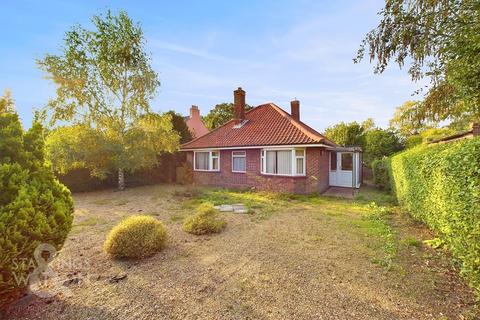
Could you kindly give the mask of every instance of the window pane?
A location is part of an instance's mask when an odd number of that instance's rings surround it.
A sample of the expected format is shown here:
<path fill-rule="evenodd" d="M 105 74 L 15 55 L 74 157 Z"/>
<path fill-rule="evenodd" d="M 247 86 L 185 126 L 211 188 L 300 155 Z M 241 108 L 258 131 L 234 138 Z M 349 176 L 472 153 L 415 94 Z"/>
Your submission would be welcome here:
<path fill-rule="evenodd" d="M 353 167 L 353 154 L 351 153 L 342 153 L 341 160 L 341 169 L 347 171 L 352 171 Z"/>
<path fill-rule="evenodd" d="M 218 170 L 219 166 L 218 168 L 219 161 L 218 158 L 213 158 L 212 156 L 212 170 Z"/>
<path fill-rule="evenodd" d="M 304 150 L 295 150 L 295 155 L 298 157 L 303 157 L 304 155 Z"/>
<path fill-rule="evenodd" d="M 218 157 L 218 151 L 212 151 L 212 157 Z"/>
<path fill-rule="evenodd" d="M 337 170 L 337 153 L 332 151 L 331 153 L 330 151 L 330 170 L 334 171 Z"/>
<path fill-rule="evenodd" d="M 195 169 L 200 170 L 208 170 L 208 161 L 209 153 L 207 152 L 196 152 L 195 155 Z"/>
<path fill-rule="evenodd" d="M 288 150 L 289 151 L 277 151 L 277 173 L 280 174 L 284 174 L 288 175 L 292 174 L 291 165 L 292 167 L 292 152 Z"/>
<path fill-rule="evenodd" d="M 234 157 L 233 160 L 233 166 L 232 171 L 246 172 L 246 161 L 245 157 Z"/>
<path fill-rule="evenodd" d="M 303 171 L 304 158 L 296 158 L 296 174 L 301 175 L 305 174 L 304 173 Z"/>
<path fill-rule="evenodd" d="M 270 173 L 272 174 L 276 173 L 276 152 L 274 151 L 266 151 L 266 173 Z"/>

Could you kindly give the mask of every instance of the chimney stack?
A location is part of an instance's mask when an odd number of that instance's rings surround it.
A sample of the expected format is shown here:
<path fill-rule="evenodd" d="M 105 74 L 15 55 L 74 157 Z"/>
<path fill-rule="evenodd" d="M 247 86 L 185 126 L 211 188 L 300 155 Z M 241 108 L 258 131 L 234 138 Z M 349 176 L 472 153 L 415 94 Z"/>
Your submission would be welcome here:
<path fill-rule="evenodd" d="M 298 121 L 300 121 L 300 104 L 299 100 L 295 99 L 296 100 L 291 101 L 291 114 L 292 118 Z"/>
<path fill-rule="evenodd" d="M 192 105 L 190 109 L 190 118 L 200 118 L 200 112 L 198 106 L 194 105 Z"/>
<path fill-rule="evenodd" d="M 234 91 L 234 118 L 238 124 L 239 123 L 242 122 L 245 118 L 245 92 L 240 86 L 238 89 Z"/>
<path fill-rule="evenodd" d="M 477 122 L 472 124 L 472 128 L 473 136 L 480 136 L 480 123 Z"/>

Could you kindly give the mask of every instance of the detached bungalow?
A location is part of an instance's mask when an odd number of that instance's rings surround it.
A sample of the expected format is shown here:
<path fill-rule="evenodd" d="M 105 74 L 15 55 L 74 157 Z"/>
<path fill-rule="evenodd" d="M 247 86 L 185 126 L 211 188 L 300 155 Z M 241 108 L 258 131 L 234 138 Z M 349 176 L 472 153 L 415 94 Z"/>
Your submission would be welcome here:
<path fill-rule="evenodd" d="M 181 151 L 187 152 L 187 160 L 193 169 L 193 180 L 195 184 L 233 188 L 252 188 L 301 194 L 325 191 L 331 186 L 358 188 L 361 182 L 361 150 L 357 148 L 343 148 L 300 121 L 300 104 L 298 100 L 292 101 L 290 114 L 273 103 L 262 104 L 245 113 L 245 91 L 239 88 L 234 91 L 234 119 L 214 130 L 181 146 Z"/>

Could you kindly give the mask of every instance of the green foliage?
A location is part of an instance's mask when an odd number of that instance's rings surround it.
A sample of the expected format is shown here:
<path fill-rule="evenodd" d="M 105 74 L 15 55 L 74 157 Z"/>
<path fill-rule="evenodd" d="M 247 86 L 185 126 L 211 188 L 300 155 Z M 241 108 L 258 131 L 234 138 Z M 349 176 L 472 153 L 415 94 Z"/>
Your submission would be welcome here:
<path fill-rule="evenodd" d="M 480 119 L 480 62 L 478 58 L 480 51 L 478 44 L 480 40 L 480 2 L 473 0 L 449 1 L 411 0 L 388 0 L 379 14 L 382 18 L 378 26 L 367 34 L 358 52 L 356 63 L 364 58 L 366 47 L 369 48 L 368 56 L 371 61 L 376 61 L 375 72 L 382 73 L 390 62 L 394 61 L 401 67 L 406 63 L 410 63 L 409 72 L 413 80 L 418 80 L 426 76 L 430 78 L 431 85 L 424 100 L 418 107 L 416 117 L 419 120 L 429 119 L 434 121 L 469 117 Z"/>
<path fill-rule="evenodd" d="M 336 143 L 342 146 L 363 146 L 364 142 L 364 137 L 363 135 L 365 130 L 362 125 L 357 122 L 353 122 L 349 123 L 342 122 L 327 128 L 324 133 L 326 137 L 332 140 Z"/>
<path fill-rule="evenodd" d="M 391 186 L 390 187 L 390 182 L 389 171 L 390 161 L 387 157 L 383 159 L 378 159 L 373 161 L 372 164 L 373 179 L 376 186 L 382 189 L 386 190 L 390 190 Z"/>
<path fill-rule="evenodd" d="M 124 189 L 124 172 L 152 166 L 157 163 L 157 156 L 162 151 L 171 152 L 177 149 L 179 137 L 172 129 L 171 117 L 151 113 L 149 103 L 154 96 L 159 83 L 157 75 L 150 66 L 150 58 L 144 50 L 145 38 L 139 25 L 134 23 L 122 10 L 117 16 L 108 11 L 105 15 L 95 16 L 91 19 L 95 30 L 89 30 L 77 25 L 65 34 L 61 55 L 47 55 L 37 62 L 40 68 L 47 73 L 47 78 L 54 82 L 57 88 L 56 98 L 50 101 L 47 107 L 52 115 L 52 123 L 58 120 L 73 122 L 74 126 L 70 129 L 60 128 L 56 136 L 65 134 L 65 138 L 55 137 L 54 141 L 67 149 L 50 152 L 55 168 L 60 171 L 84 165 L 95 174 L 102 175 L 114 169 L 118 171 L 120 189 Z M 50 143 L 50 151 L 56 147 L 55 143 Z M 91 158 L 92 154 L 98 154 L 100 159 Z M 90 143 L 99 142 L 87 146 L 83 138 Z M 77 145 L 76 141 L 82 141 L 82 145 Z"/>
<path fill-rule="evenodd" d="M 29 131 L 24 132 L 13 106 L 13 101 L 9 95 L 0 99 L 0 239 L 0 307 L 9 302 L 15 293 L 25 288 L 27 284 L 16 279 L 26 279 L 30 271 L 28 263 L 21 263 L 33 258 L 33 252 L 39 244 L 46 243 L 53 245 L 57 250 L 61 248 L 71 228 L 73 217 L 73 201 L 69 190 L 56 180 L 49 166 L 45 164 L 43 128 L 39 123 L 34 123 Z"/>
<path fill-rule="evenodd" d="M 165 114 L 170 116 L 172 124 L 173 130 L 174 130 L 179 134 L 180 138 L 180 144 L 182 144 L 192 140 L 192 136 L 190 131 L 187 125 L 184 117 L 180 114 L 172 110 L 170 110 Z"/>
<path fill-rule="evenodd" d="M 365 162 L 370 165 L 373 160 L 388 156 L 402 149 L 403 147 L 398 137 L 394 132 L 375 127 L 374 121 L 370 118 L 361 123 L 356 122 L 346 123 L 342 122 L 329 127 L 325 131 L 325 136 L 341 146 L 359 146 L 363 149 Z"/>
<path fill-rule="evenodd" d="M 426 128 L 434 127 L 438 124 L 436 122 L 426 121 L 419 116 L 419 106 L 421 105 L 421 101 L 407 101 L 400 106 L 396 108 L 392 119 L 390 119 L 390 127 L 396 131 L 399 135 L 405 139 L 413 135 L 417 134 Z"/>
<path fill-rule="evenodd" d="M 125 131 L 123 140 L 119 141 L 110 135 L 106 131 L 100 130 L 81 124 L 59 127 L 55 129 L 48 135 L 46 144 L 47 148 L 47 157 L 57 172 L 64 174 L 72 170 L 84 168 L 88 169 L 92 176 L 104 178 L 110 173 L 114 172 L 120 167 L 132 173 L 142 169 L 150 168 L 159 163 L 159 155 L 163 152 L 173 152 L 177 145 L 179 137 L 177 133 L 173 131 L 172 124 L 169 117 L 151 113 L 136 120 L 129 129 Z"/>
<path fill-rule="evenodd" d="M 389 270 L 392 268 L 394 259 L 398 252 L 398 246 L 393 229 L 389 226 L 388 220 L 391 213 L 390 209 L 388 207 L 378 206 L 374 201 L 368 205 L 368 211 L 362 218 L 362 223 L 361 225 L 366 232 L 370 235 L 376 236 L 382 239 L 383 257 L 373 259 L 373 263 L 377 264 Z"/>
<path fill-rule="evenodd" d="M 445 127 L 446 128 L 429 128 L 421 132 L 420 135 L 422 138 L 422 143 L 427 143 L 431 141 L 451 135 L 456 133 L 457 132 L 453 129 Z"/>
<path fill-rule="evenodd" d="M 408 137 L 405 142 L 405 148 L 408 149 L 412 148 L 423 143 L 423 139 L 421 135 L 417 134 L 418 135 L 413 135 Z"/>
<path fill-rule="evenodd" d="M 167 236 L 166 229 L 162 222 L 150 216 L 141 215 L 127 217 L 113 228 L 108 235 L 104 244 L 104 250 L 113 257 L 118 258 L 141 258 L 149 256 L 161 250 L 164 246 Z"/>
<path fill-rule="evenodd" d="M 234 118 L 234 103 L 222 103 L 214 106 L 207 115 L 202 118 L 206 126 L 210 131 L 224 124 L 230 120 Z M 254 108 L 247 104 L 245 106 L 245 112 L 250 110 Z"/>
<path fill-rule="evenodd" d="M 455 258 L 460 262 L 462 273 L 469 281 L 472 286 L 480 293 L 480 148 L 480 138 L 466 140 L 444 144 L 419 146 L 396 155 L 392 157 L 391 166 L 392 187 L 401 206 L 409 212 L 414 217 L 424 222 L 435 231 L 450 250 Z"/>
<path fill-rule="evenodd" d="M 217 233 L 223 230 L 226 224 L 225 220 L 219 216 L 219 212 L 215 209 L 211 203 L 203 203 L 197 207 L 197 213 L 193 215 L 188 217 L 184 220 L 183 227 L 184 231 L 192 234 L 199 235 L 213 233 Z"/>
<path fill-rule="evenodd" d="M 400 142 L 399 139 L 393 132 L 377 128 L 367 131 L 364 135 L 364 144 L 363 148 L 364 154 L 364 160 L 367 164 L 371 164 L 375 159 L 380 159 L 384 157 L 389 156 L 396 152 L 401 150 L 403 147 Z"/>

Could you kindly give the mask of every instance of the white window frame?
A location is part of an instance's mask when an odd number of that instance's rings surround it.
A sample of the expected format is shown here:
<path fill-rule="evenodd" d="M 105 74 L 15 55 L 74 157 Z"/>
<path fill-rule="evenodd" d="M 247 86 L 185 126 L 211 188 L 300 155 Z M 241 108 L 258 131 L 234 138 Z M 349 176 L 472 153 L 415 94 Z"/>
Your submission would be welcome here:
<path fill-rule="evenodd" d="M 220 150 L 204 150 L 200 151 L 194 151 L 193 162 L 193 169 L 194 171 L 213 172 L 220 172 Z M 199 153 L 206 153 L 204 152 L 208 152 L 208 168 L 207 170 L 203 169 L 196 169 L 196 154 Z M 218 160 L 218 169 L 212 169 L 213 165 L 213 158 L 219 159 Z M 217 152 L 218 156 L 213 156 L 213 152 Z"/>
<path fill-rule="evenodd" d="M 265 175 L 278 176 L 301 177 L 306 176 L 306 148 L 265 148 L 261 149 L 260 160 L 261 174 Z M 291 163 L 292 161 L 291 170 L 292 168 L 291 174 L 287 174 L 269 173 L 266 172 L 266 151 L 291 151 Z M 299 158 L 303 158 L 303 174 L 296 174 L 297 170 L 296 165 L 296 159 Z M 299 156 L 297 157 L 295 151 L 298 150 L 303 150 L 304 154 L 303 156 Z"/>
<path fill-rule="evenodd" d="M 305 176 L 306 174 L 306 149 L 295 149 L 292 151 L 293 155 L 293 159 L 295 166 L 292 165 L 292 169 L 295 169 L 295 175 L 300 176 Z M 297 163 L 297 159 L 303 159 L 303 163 L 302 174 L 298 174 L 296 165 Z M 303 151 L 303 156 L 298 156 L 296 155 L 296 151 Z"/>
<path fill-rule="evenodd" d="M 234 173 L 246 173 L 246 168 L 247 164 L 246 157 L 246 151 L 232 151 L 231 158 L 231 172 Z M 244 158 L 245 160 L 245 170 L 243 171 L 235 171 L 234 168 L 234 158 Z M 233 153 L 243 153 L 243 155 L 236 155 Z"/>

